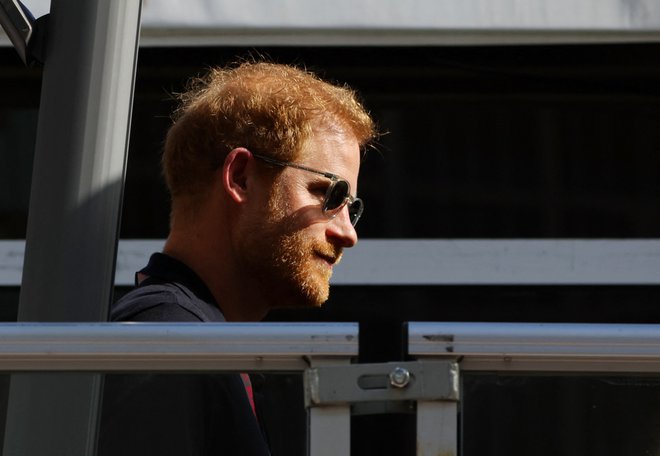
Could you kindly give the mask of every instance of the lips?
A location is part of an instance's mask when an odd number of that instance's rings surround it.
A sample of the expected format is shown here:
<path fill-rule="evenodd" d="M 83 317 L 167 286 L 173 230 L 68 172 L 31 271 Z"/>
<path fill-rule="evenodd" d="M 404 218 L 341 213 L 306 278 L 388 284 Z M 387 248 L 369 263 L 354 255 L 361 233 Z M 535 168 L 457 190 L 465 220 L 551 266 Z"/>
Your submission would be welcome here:
<path fill-rule="evenodd" d="M 338 258 L 338 257 L 331 256 L 316 252 L 316 255 L 320 258 L 326 262 L 331 266 L 334 265 Z"/>
<path fill-rule="evenodd" d="M 312 249 L 313 255 L 317 257 L 327 263 L 328 267 L 332 269 L 334 265 L 340 262 L 342 255 L 342 247 L 336 247 L 331 244 L 327 243 L 317 243 L 314 245 L 312 245 Z"/>

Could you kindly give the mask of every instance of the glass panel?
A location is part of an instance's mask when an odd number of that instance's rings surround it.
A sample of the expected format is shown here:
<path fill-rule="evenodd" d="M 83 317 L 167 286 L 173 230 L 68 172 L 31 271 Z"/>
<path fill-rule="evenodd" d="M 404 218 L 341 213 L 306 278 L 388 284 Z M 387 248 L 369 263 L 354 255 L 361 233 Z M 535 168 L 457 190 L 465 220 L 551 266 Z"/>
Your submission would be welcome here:
<path fill-rule="evenodd" d="M 462 456 L 488 455 L 493 456 L 545 456 L 600 456 L 606 454 L 634 455 L 657 454 L 660 450 L 660 435 L 657 431 L 660 421 L 660 378 L 653 376 L 639 376 L 600 375 L 596 376 L 556 375 L 508 375 L 463 373 L 461 397 Z"/>

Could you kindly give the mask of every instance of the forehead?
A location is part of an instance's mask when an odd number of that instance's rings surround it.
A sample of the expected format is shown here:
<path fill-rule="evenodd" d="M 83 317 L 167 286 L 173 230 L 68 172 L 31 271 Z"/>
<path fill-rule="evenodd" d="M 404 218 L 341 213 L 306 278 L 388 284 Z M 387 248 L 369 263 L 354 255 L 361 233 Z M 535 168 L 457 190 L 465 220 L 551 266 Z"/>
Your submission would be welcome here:
<path fill-rule="evenodd" d="M 358 142 L 352 134 L 348 134 L 342 131 L 330 131 L 320 130 L 314 132 L 305 142 L 302 148 L 302 153 L 299 162 L 305 165 L 318 170 L 333 173 L 347 180 L 353 189 L 357 189 L 357 181 L 360 164 L 360 152 Z"/>

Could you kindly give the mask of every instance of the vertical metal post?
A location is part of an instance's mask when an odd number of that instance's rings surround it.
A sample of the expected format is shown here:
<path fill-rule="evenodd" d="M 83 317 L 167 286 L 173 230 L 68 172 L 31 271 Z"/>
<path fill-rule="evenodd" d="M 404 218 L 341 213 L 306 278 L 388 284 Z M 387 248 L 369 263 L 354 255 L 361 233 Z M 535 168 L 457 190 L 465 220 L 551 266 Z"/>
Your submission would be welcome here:
<path fill-rule="evenodd" d="M 350 455 L 350 425 L 351 419 L 350 404 L 343 405 L 311 407 L 308 412 L 308 452 L 309 456 L 346 456 Z M 338 364 L 349 364 L 350 360 L 317 362 L 317 360 L 312 360 L 312 367 L 318 367 L 319 365 Z"/>
<path fill-rule="evenodd" d="M 24 267 L 19 309 L 19 321 L 105 321 L 112 293 L 117 240 L 135 74 L 141 7 L 141 0 L 52 0 L 46 42 L 41 101 L 33 171 Z M 53 374 L 49 375 L 14 375 L 11 382 L 4 455 L 94 455 L 101 379 L 99 375 Z"/>
<path fill-rule="evenodd" d="M 311 408 L 309 412 L 309 452 L 310 456 L 346 456 L 350 455 L 350 405 L 343 405 L 341 406 L 328 406 Z"/>
<path fill-rule="evenodd" d="M 457 403 L 452 401 L 419 401 L 417 404 L 417 456 L 435 456 L 439 455 L 448 456 L 455 456 L 457 453 L 457 423 L 458 419 L 457 410 Z"/>

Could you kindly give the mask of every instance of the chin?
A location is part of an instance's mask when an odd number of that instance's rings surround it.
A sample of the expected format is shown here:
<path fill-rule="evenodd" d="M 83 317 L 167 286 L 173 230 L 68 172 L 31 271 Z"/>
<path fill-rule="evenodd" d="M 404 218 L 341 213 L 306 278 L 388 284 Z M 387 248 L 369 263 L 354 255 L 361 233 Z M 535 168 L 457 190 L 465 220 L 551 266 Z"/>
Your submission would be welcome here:
<path fill-rule="evenodd" d="M 318 308 L 322 307 L 329 298 L 329 294 L 327 291 L 317 290 L 311 291 L 306 289 L 301 295 L 297 305 L 294 307 Z"/>
<path fill-rule="evenodd" d="M 308 307 L 322 307 L 329 298 L 329 276 L 327 277 L 316 277 L 308 282 L 305 292 L 308 302 Z"/>
<path fill-rule="evenodd" d="M 290 275 L 284 283 L 288 282 L 288 307 L 307 308 L 317 308 L 322 306 L 328 300 L 330 285 L 329 286 L 330 274 L 326 270 L 319 268 L 315 263 L 308 263 L 304 266 L 293 269 L 294 273 Z"/>
<path fill-rule="evenodd" d="M 296 285 L 298 285 L 287 303 L 286 307 L 299 308 L 321 308 L 329 298 L 329 285 L 327 282 L 323 283 L 314 283 L 314 281 L 305 281 Z"/>

